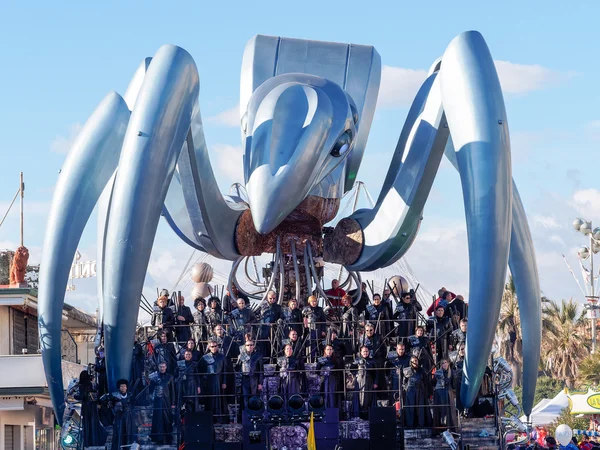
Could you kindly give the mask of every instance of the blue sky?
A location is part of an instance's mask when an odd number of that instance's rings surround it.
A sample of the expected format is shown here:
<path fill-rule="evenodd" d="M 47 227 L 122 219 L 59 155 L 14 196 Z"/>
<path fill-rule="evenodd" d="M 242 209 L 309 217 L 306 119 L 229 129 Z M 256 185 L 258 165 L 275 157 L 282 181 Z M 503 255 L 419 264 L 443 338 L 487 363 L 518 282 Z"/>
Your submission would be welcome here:
<path fill-rule="evenodd" d="M 74 135 L 109 89 L 123 93 L 139 62 L 167 42 L 189 50 L 198 65 L 201 81 L 200 101 L 214 170 L 221 175 L 224 190 L 241 172 L 238 115 L 230 113 L 239 101 L 240 64 L 245 44 L 255 33 L 375 45 L 385 65 L 380 98 L 359 178 L 366 183 L 373 197 L 377 196 L 384 174 L 380 173 L 390 159 L 411 99 L 429 67 L 455 35 L 474 28 L 483 34 L 496 61 L 505 94 L 513 151 L 513 174 L 521 192 L 535 241 L 543 292 L 551 298 L 583 298 L 560 256 L 564 252 L 578 274 L 575 252 L 584 239 L 569 228 L 572 220 L 580 214 L 600 225 L 597 149 L 600 137 L 597 42 L 600 36 L 597 26 L 600 8 L 596 2 L 545 2 L 542 9 L 536 2 L 327 2 L 305 1 L 296 3 L 256 1 L 250 2 L 62 2 L 0 3 L 0 57 L 4 64 L 0 74 L 0 147 L 4 168 L 0 192 L 1 215 L 18 187 L 18 171 L 26 172 L 26 245 L 31 248 L 33 262 L 39 262 L 46 218 L 56 178 Z M 433 291 L 442 285 L 468 294 L 468 262 L 460 180 L 447 163 L 442 164 L 427 205 L 422 231 L 407 256 L 419 279 Z M 171 287 L 191 253 L 162 223 L 159 229 L 147 280 L 148 293 L 158 286 Z M 67 294 L 67 301 L 89 310 L 94 308 L 94 281 L 76 281 L 77 290 Z M 13 248 L 18 241 L 18 221 L 16 210 L 0 229 L 0 248 Z M 95 228 L 93 223 L 84 235 L 80 247 L 83 259 L 95 259 Z M 237 158 L 240 167 L 229 163 Z"/>

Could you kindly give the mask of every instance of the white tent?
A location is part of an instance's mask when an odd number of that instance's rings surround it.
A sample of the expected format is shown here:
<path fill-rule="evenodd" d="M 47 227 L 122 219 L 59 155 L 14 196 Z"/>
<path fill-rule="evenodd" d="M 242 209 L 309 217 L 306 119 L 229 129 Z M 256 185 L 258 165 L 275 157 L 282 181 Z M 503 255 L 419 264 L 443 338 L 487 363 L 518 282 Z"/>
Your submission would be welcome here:
<path fill-rule="evenodd" d="M 569 406 L 569 401 L 567 393 L 563 390 L 552 399 L 542 399 L 533 409 L 530 418 L 533 426 L 538 426 L 547 425 L 551 423 L 560 415 L 561 411 Z M 527 417 L 523 416 L 519 419 L 523 422 L 527 422 Z"/>

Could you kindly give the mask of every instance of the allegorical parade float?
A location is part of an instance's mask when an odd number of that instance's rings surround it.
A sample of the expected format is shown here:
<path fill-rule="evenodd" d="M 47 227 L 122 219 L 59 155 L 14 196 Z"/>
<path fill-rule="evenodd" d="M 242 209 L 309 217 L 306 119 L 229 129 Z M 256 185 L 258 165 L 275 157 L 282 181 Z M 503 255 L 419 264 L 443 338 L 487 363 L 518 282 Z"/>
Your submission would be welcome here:
<path fill-rule="evenodd" d="M 342 200 L 352 192 L 367 146 L 381 80 L 381 58 L 373 46 L 255 35 L 243 53 L 240 89 L 240 120 L 244 178 L 226 195 L 220 192 L 209 158 L 200 111 L 198 70 L 192 56 L 179 46 L 165 45 L 141 63 L 124 94 L 109 92 L 83 126 L 59 174 L 48 221 L 40 270 L 39 303 L 40 344 L 48 386 L 65 447 L 82 448 L 96 438 L 108 446 L 166 444 L 197 448 L 226 448 L 288 448 L 364 448 L 364 444 L 420 448 L 465 447 L 472 437 L 489 441 L 489 448 L 503 448 L 506 433 L 527 431 L 519 416 L 531 414 L 540 358 L 541 328 L 540 290 L 534 251 L 526 215 L 512 176 L 509 131 L 502 91 L 492 56 L 481 34 L 471 31 L 458 35 L 431 67 L 410 108 L 374 206 L 337 218 Z M 418 289 L 400 272 L 386 279 L 380 296 L 371 280 L 372 274 L 391 266 L 407 254 L 418 232 L 429 192 L 444 155 L 461 175 L 469 253 L 468 333 L 465 300 L 444 288 L 427 316 L 417 297 Z M 61 312 L 77 246 L 95 207 L 98 211 L 97 273 L 99 309 L 96 365 L 73 386 L 64 386 L 61 370 Z M 155 304 L 141 295 L 158 224 L 161 216 L 187 245 L 212 257 L 232 262 L 226 285 L 220 290 L 213 285 L 213 268 L 208 264 L 195 265 L 190 273 L 195 284 L 187 305 L 180 293 L 159 292 Z M 492 348 L 509 266 L 518 296 L 523 342 L 522 403 L 512 392 L 512 368 Z M 474 424 L 484 399 L 488 405 L 487 437 Z M 328 265 L 344 275 L 326 290 L 324 273 Z M 140 308 L 152 314 L 152 327 L 137 327 Z M 142 423 L 152 430 L 142 439 L 139 429 Z"/>

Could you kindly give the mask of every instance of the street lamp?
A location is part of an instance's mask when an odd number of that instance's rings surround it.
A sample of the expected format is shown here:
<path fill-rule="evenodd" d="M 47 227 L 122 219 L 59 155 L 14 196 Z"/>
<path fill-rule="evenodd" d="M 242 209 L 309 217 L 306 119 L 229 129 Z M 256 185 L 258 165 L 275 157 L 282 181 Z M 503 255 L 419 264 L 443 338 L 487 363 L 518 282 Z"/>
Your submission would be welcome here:
<path fill-rule="evenodd" d="M 589 277 L 584 274 L 584 281 L 587 285 L 589 294 L 585 296 L 587 301 L 586 308 L 588 311 L 588 318 L 591 319 L 592 343 L 592 353 L 595 353 L 596 347 L 596 325 L 597 311 L 600 307 L 598 305 L 598 297 L 595 292 L 594 275 L 594 254 L 600 253 L 600 227 L 592 229 L 592 222 L 578 217 L 573 223 L 574 229 L 586 236 L 589 236 L 589 245 L 578 248 L 578 256 L 582 269 L 589 274 Z M 589 259 L 590 270 L 586 268 L 583 262 Z"/>

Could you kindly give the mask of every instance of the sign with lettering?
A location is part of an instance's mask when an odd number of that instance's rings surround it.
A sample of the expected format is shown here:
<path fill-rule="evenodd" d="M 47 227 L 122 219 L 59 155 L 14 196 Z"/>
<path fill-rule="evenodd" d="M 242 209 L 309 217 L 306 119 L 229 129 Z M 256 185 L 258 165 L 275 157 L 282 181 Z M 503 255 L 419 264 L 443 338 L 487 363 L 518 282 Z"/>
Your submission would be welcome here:
<path fill-rule="evenodd" d="M 96 261 L 88 261 L 80 262 L 81 254 L 77 250 L 69 274 L 69 283 L 67 284 L 66 291 L 71 291 L 75 290 L 75 286 L 72 282 L 72 280 L 77 279 L 94 277 L 97 275 L 96 270 Z"/>
<path fill-rule="evenodd" d="M 69 274 L 69 279 L 76 279 L 94 277 L 96 276 L 96 261 L 86 261 L 84 262 L 75 262 L 71 267 Z"/>

